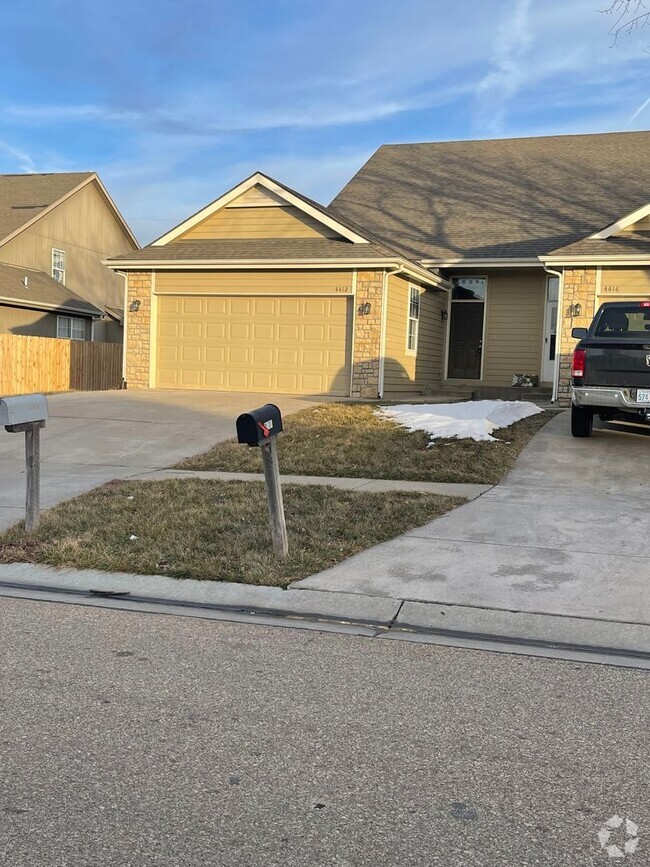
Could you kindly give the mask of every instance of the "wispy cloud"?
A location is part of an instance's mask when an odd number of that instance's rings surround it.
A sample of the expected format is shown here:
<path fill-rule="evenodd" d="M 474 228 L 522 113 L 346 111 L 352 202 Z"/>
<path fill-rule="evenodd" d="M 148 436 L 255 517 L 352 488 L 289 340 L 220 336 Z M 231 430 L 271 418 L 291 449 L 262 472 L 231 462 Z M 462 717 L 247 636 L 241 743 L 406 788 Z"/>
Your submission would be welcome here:
<path fill-rule="evenodd" d="M 15 162 L 16 167 L 22 172 L 29 173 L 37 171 L 35 163 L 31 156 L 23 150 L 12 145 L 5 141 L 0 140 L 0 151 L 2 152 Z"/>
<path fill-rule="evenodd" d="M 477 121 L 481 132 L 496 135 L 503 132 L 509 103 L 518 91 L 524 79 L 522 72 L 522 62 L 526 59 L 532 40 L 531 24 L 530 20 L 531 0 L 515 0 L 514 5 L 507 9 L 504 17 L 498 28 L 491 60 L 491 69 L 479 83 L 475 93 L 479 106 Z"/>
<path fill-rule="evenodd" d="M 640 105 L 632 115 L 629 120 L 630 125 L 644 112 L 646 108 L 650 106 L 650 98 L 648 98 Z"/>

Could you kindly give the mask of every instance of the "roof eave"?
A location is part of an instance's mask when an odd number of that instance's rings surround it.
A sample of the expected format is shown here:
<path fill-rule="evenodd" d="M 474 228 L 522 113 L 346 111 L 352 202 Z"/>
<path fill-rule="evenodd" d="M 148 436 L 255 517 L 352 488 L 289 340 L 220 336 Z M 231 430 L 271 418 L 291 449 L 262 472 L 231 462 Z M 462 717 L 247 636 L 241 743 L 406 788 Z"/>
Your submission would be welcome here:
<path fill-rule="evenodd" d="M 623 256 L 610 256 L 580 255 L 568 256 L 564 255 L 556 256 L 551 255 L 540 257 L 540 261 L 544 264 L 560 265 L 568 267 L 580 265 L 642 265 L 646 266 L 650 265 L 650 252 L 648 255 L 638 254 L 630 254 Z"/>
<path fill-rule="evenodd" d="M 61 312 L 70 313 L 95 319 L 101 319 L 104 315 L 97 307 L 94 312 L 65 305 L 50 304 L 45 302 L 34 301 L 14 298 L 7 296 L 0 296 L 0 304 L 7 304 L 28 309 L 42 310 L 48 312 Z"/>
<path fill-rule="evenodd" d="M 486 257 L 478 258 L 468 258 L 446 259 L 423 259 L 419 260 L 421 265 L 428 268 L 434 267 L 441 268 L 474 267 L 540 267 L 540 262 L 539 258 L 490 258 Z"/>
<path fill-rule="evenodd" d="M 319 270 L 329 268 L 366 269 L 398 269 L 434 287 L 448 290 L 452 287 L 445 279 L 405 259 L 397 258 L 351 260 L 347 259 L 277 259 L 269 260 L 251 259 L 245 260 L 241 259 L 229 260 L 222 259 L 188 260 L 155 260 L 131 259 L 125 260 L 107 259 L 102 261 L 104 265 L 115 271 L 134 270 L 203 270 L 207 269 L 220 270 L 302 269 L 300 268 Z"/>

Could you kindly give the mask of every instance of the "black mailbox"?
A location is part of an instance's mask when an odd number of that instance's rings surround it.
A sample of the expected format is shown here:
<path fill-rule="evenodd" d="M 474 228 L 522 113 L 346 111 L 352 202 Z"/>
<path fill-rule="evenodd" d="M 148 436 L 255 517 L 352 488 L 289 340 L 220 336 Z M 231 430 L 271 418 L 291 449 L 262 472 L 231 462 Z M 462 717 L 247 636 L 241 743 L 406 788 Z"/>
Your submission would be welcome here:
<path fill-rule="evenodd" d="M 236 423 L 238 442 L 252 446 L 261 446 L 283 430 L 281 413 L 277 406 L 270 403 L 240 415 Z"/>

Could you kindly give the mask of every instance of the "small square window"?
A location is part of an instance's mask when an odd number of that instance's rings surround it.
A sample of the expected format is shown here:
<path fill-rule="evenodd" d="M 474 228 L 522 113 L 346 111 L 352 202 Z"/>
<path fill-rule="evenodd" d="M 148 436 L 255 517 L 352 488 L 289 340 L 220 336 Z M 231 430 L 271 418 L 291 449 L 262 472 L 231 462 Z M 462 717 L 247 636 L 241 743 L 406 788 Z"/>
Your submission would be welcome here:
<path fill-rule="evenodd" d="M 52 277 L 59 282 L 64 283 L 65 279 L 66 256 L 65 251 L 54 248 L 52 250 Z"/>
<path fill-rule="evenodd" d="M 84 319 L 65 316 L 57 316 L 57 337 L 61 338 L 77 340 L 85 340 L 86 336 L 86 325 Z"/>
<path fill-rule="evenodd" d="M 409 301 L 407 331 L 407 350 L 414 352 L 417 350 L 420 310 L 420 293 L 417 287 L 411 286 L 409 292 Z"/>

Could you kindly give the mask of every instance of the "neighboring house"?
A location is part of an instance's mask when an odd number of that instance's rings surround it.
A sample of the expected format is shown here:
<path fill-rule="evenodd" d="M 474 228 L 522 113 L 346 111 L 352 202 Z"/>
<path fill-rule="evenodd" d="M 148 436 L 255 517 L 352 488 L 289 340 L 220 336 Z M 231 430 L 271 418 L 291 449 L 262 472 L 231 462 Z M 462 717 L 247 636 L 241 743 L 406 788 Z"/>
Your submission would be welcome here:
<path fill-rule="evenodd" d="M 128 272 L 126 376 L 129 386 L 315 393 L 369 397 L 431 393 L 446 386 L 508 388 L 517 376 L 533 377 L 565 401 L 568 391 L 568 366 L 574 344 L 570 328 L 588 324 L 599 301 L 650 295 L 650 188 L 647 165 L 650 132 L 382 146 L 326 209 L 259 172 L 139 252 L 111 259 L 110 267 Z"/>
<path fill-rule="evenodd" d="M 9 333 L 122 343 L 123 327 L 124 279 L 103 267 L 102 260 L 107 256 L 137 250 L 138 243 L 95 172 L 0 175 L 0 333 Z"/>

